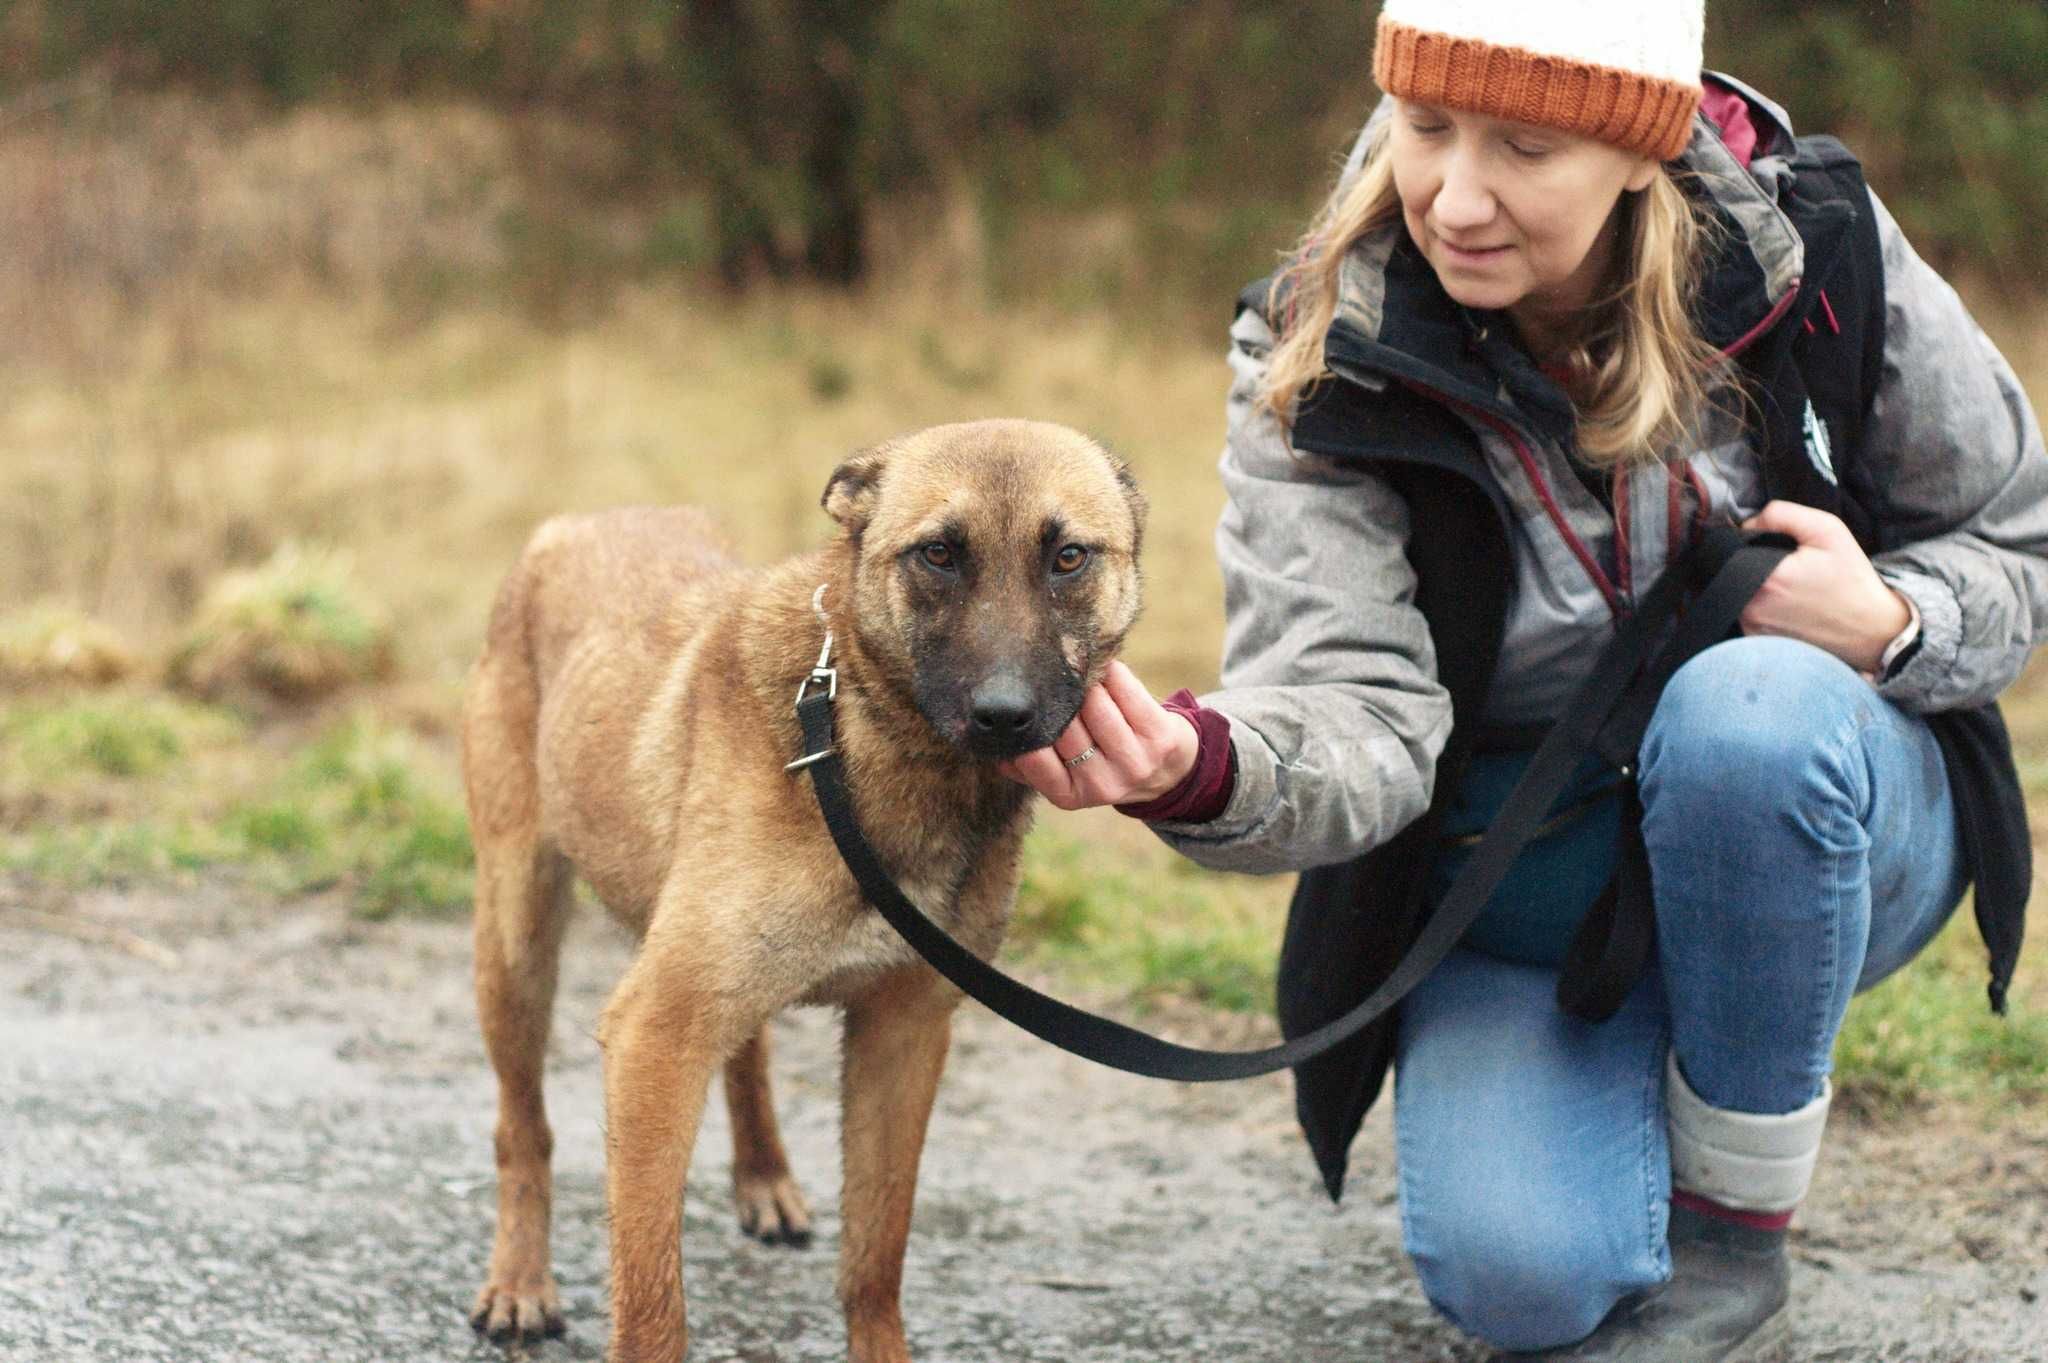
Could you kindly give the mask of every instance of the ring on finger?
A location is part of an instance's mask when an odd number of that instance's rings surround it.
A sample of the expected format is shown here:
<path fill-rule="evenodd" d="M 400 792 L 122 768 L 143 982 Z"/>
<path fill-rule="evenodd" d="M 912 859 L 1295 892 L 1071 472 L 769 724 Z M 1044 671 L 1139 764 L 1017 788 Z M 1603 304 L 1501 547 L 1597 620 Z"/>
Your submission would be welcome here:
<path fill-rule="evenodd" d="M 1098 750 L 1096 746 L 1090 745 L 1074 757 L 1063 759 L 1064 765 L 1068 768 L 1073 768 L 1091 759 L 1097 754 Z"/>

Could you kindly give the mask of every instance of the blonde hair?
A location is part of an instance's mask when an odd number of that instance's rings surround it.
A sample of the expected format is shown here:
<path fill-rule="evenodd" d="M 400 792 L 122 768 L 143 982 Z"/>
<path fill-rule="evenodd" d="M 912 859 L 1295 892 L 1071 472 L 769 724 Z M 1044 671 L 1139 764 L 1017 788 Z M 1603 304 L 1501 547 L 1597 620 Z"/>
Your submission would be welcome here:
<path fill-rule="evenodd" d="M 1580 457 L 1599 469 L 1657 462 L 1697 433 L 1714 394 L 1730 370 L 1725 356 L 1701 336 L 1691 314 L 1713 230 L 1664 166 L 1645 190 L 1622 195 L 1615 266 L 1567 354 Z M 1278 341 L 1269 359 L 1261 403 L 1288 425 L 1296 405 L 1329 376 L 1323 341 L 1338 308 L 1343 261 L 1357 242 L 1402 220 L 1384 124 L 1355 175 L 1332 195 L 1273 282 L 1268 306 L 1277 323 Z"/>

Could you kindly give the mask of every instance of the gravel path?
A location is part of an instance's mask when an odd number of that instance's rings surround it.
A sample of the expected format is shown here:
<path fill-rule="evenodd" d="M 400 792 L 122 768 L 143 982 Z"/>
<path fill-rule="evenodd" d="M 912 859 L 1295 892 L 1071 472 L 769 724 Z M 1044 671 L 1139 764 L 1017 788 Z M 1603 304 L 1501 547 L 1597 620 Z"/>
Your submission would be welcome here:
<path fill-rule="evenodd" d="M 490 1243 L 492 1087 L 469 1002 L 466 926 L 447 922 L 350 923 L 336 902 L 264 903 L 228 890 L 57 894 L 0 883 L 0 1360 L 500 1360 L 463 1321 Z M 1127 1079 L 1054 1053 L 971 1007 L 964 1012 L 925 1163 L 904 1291 L 912 1347 L 923 1363 L 1000 1359 L 1017 1363 L 1337 1363 L 1484 1358 L 1428 1310 L 1400 1256 L 1384 1113 L 1362 1136 L 1347 1204 L 1334 1209 L 1319 1192 L 1281 1080 L 1200 1089 Z M 1788 1359 L 1970 1363 L 2048 1360 L 2048 1132 L 1983 1132 L 1953 1121 L 1889 1130 L 1841 1121 L 1796 1240 L 1801 1329 Z M 698 1150 L 684 1239 L 696 1360 L 817 1363 L 844 1357 L 832 1275 L 837 1236 L 836 1019 L 807 1011 L 780 1023 L 777 1084 L 791 1156 L 820 1219 L 818 1246 L 803 1252 L 754 1245 L 732 1225 L 725 1116 L 714 1098 Z M 571 1320 L 568 1338 L 514 1353 L 547 1363 L 600 1359 L 606 1322 L 596 1015 L 629 947 L 591 914 L 572 931 L 549 1084 L 557 1143 L 556 1267 Z M 169 948 L 168 964 L 119 932 Z M 118 931 L 90 941 L 73 923 Z"/>

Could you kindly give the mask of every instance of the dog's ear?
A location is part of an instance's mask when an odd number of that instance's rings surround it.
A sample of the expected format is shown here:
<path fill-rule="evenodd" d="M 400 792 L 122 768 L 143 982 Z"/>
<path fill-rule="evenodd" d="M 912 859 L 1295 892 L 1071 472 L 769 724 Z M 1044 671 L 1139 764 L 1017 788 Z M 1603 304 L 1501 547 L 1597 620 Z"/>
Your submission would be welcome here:
<path fill-rule="evenodd" d="M 881 475 L 895 444 L 886 442 L 855 453 L 839 465 L 828 480 L 821 498 L 822 509 L 857 539 L 868 522 Z"/>
<path fill-rule="evenodd" d="M 1105 446 L 1100 446 L 1118 481 L 1131 515 L 1134 529 L 1133 552 L 1135 556 L 1142 542 L 1148 511 L 1148 502 L 1139 487 L 1136 478 L 1125 461 Z"/>

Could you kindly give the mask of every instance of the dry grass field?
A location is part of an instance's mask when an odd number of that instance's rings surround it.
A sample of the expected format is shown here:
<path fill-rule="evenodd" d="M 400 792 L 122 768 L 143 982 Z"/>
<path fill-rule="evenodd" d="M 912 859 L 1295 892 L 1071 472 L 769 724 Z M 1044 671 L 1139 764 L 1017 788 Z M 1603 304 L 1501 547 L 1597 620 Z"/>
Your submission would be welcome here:
<path fill-rule="evenodd" d="M 643 246 L 658 219 L 555 203 L 520 168 L 523 157 L 581 155 L 574 129 L 514 129 L 458 107 L 357 115 L 313 108 L 278 122 L 170 101 L 122 100 L 79 118 L 1 131 L 0 272 L 0 615 L 52 602 L 93 616 L 142 661 L 138 679 L 98 698 L 47 689 L 0 700 L 0 864 L 50 884 L 83 877 L 198 874 L 222 865 L 273 878 L 282 891 L 354 876 L 372 910 L 460 906 L 464 859 L 447 730 L 496 580 L 534 524 L 559 511 L 641 502 L 695 502 L 715 509 L 746 556 L 763 561 L 819 542 L 828 528 L 817 497 L 835 462 L 866 443 L 934 422 L 1002 414 L 1064 421 L 1095 434 L 1132 461 L 1151 501 L 1147 611 L 1126 656 L 1157 691 L 1214 683 L 1222 616 L 1209 536 L 1221 501 L 1212 469 L 1222 436 L 1223 337 L 1234 280 L 1220 280 L 1202 326 L 1187 307 L 1120 312 L 1078 303 L 1070 279 L 1050 277 L 1042 299 L 993 299 L 977 284 L 974 224 L 947 209 L 924 231 L 899 221 L 883 274 L 857 296 L 763 289 L 731 298 L 648 267 Z M 1042 820 L 1027 880 L 1023 919 L 1032 948 L 1092 984 L 1141 999 L 1181 995 L 1252 1010 L 1264 1006 L 1286 886 L 1195 873 L 1122 820 Z M 292 711 L 167 700 L 154 685 L 211 582 L 292 546 L 339 553 L 351 585 L 390 625 L 392 677 Z M 1974 934 L 1952 933 L 1911 978 L 1860 1003 L 1843 1062 L 1871 1099 L 1890 1101 L 1949 1086 L 2048 1101 L 2048 951 L 2031 951 L 2011 1027 L 1983 1019 Z M 2048 402 L 2048 330 L 2039 314 L 1985 303 L 1985 324 Z M 2048 682 L 2026 682 L 2013 705 L 2032 783 L 2048 788 Z M 1096 225 L 1093 249 L 1114 252 L 1114 224 Z"/>

